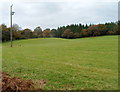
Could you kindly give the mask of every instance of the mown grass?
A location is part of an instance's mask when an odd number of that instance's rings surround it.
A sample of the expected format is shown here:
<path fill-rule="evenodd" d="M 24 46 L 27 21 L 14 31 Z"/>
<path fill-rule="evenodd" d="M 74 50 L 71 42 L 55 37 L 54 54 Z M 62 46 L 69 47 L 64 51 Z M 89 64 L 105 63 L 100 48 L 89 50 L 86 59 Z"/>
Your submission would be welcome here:
<path fill-rule="evenodd" d="M 13 76 L 18 76 L 26 79 L 39 80 L 48 80 L 47 85 L 42 89 L 49 90 L 63 90 L 67 89 L 78 90 L 113 90 L 118 89 L 118 36 L 103 36 L 101 37 L 82 38 L 80 39 L 71 39 L 49 38 L 44 38 L 34 39 L 24 40 L 14 41 L 13 44 L 13 48 L 10 48 L 10 44 L 9 42 L 5 43 L 3 43 L 3 50 L 2 52 L 3 56 L 2 63 L 3 67 L 3 71 L 7 72 Z"/>

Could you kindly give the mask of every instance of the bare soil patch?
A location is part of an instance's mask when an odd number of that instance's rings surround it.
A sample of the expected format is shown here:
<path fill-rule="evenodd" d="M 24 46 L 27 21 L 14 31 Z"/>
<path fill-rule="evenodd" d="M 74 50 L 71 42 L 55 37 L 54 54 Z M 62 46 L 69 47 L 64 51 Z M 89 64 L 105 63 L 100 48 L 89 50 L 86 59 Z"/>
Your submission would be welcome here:
<path fill-rule="evenodd" d="M 2 85 L 2 92 L 13 91 L 19 91 L 28 90 L 26 91 L 33 90 L 42 90 L 42 87 L 46 85 L 47 82 L 43 80 L 39 81 L 25 80 L 24 80 L 21 78 L 16 77 L 12 77 L 8 74 L 4 72 L 3 71 L 0 75 L 0 79 L 2 79 L 2 81 L 0 81 L 0 88 Z"/>

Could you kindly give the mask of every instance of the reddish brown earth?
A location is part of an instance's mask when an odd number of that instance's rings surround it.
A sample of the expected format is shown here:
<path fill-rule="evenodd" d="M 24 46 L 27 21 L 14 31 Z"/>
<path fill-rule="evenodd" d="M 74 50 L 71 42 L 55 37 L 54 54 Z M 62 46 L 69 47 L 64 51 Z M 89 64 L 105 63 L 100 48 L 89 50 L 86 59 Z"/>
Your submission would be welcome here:
<path fill-rule="evenodd" d="M 0 74 L 0 80 L 2 77 L 2 81 L 0 81 L 0 88 L 2 85 L 2 92 L 12 91 L 16 91 L 29 90 L 42 90 L 42 87 L 46 85 L 46 81 L 42 80 L 40 81 L 36 80 L 38 81 L 26 80 L 24 80 L 20 78 L 16 77 L 12 77 L 8 74 L 3 72 Z M 38 87 L 35 86 L 36 84 L 37 86 Z"/>

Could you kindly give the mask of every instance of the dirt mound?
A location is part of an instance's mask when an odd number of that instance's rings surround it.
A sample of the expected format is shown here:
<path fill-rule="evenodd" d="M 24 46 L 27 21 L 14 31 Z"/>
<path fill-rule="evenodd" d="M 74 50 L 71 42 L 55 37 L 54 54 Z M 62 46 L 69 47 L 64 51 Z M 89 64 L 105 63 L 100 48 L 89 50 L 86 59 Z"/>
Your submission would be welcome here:
<path fill-rule="evenodd" d="M 32 80 L 24 80 L 20 78 L 16 77 L 12 77 L 8 74 L 3 72 L 2 73 L 1 72 L 2 76 L 0 74 L 0 77 L 2 77 L 2 83 L 0 83 L 1 86 L 2 84 L 2 92 L 10 91 L 14 91 L 19 90 L 19 91 L 24 90 L 32 90 L 34 88 L 34 84 Z"/>

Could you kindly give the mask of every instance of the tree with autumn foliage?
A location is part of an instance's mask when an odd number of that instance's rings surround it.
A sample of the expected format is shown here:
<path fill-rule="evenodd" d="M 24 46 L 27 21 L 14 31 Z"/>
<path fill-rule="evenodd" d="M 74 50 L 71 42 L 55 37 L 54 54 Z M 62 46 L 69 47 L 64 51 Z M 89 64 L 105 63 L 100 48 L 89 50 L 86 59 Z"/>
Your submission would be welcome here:
<path fill-rule="evenodd" d="M 42 32 L 42 30 L 39 26 L 35 28 L 33 32 L 33 38 L 42 38 L 43 37 Z"/>
<path fill-rule="evenodd" d="M 43 32 L 43 36 L 44 38 L 48 38 L 51 37 L 51 33 L 50 29 L 45 29 Z"/>
<path fill-rule="evenodd" d="M 21 38 L 23 39 L 27 39 L 32 38 L 32 30 L 31 30 L 27 28 L 22 31 L 21 32 Z"/>
<path fill-rule="evenodd" d="M 112 22 L 103 24 L 92 25 L 92 24 L 89 25 L 85 24 L 87 25 L 79 24 L 74 24 L 63 26 L 58 27 L 57 29 L 51 29 L 53 30 L 47 29 L 46 28 L 43 32 L 42 29 L 40 27 L 36 27 L 33 32 L 32 30 L 27 28 L 22 30 L 22 28 L 18 26 L 20 25 L 14 24 L 12 30 L 13 36 L 13 40 L 20 39 L 38 38 L 47 37 L 47 38 L 50 37 L 65 38 L 69 39 L 85 37 L 99 36 L 104 35 L 120 35 L 120 21 L 116 22 Z M 10 39 L 10 32 L 11 28 L 6 26 L 5 24 L 1 24 L 0 26 L 0 30 L 2 33 L 2 38 L 0 38 L 3 42 L 5 41 L 9 41 Z"/>
<path fill-rule="evenodd" d="M 87 29 L 82 29 L 81 34 L 82 37 L 86 37 L 89 36 L 88 31 Z"/>
<path fill-rule="evenodd" d="M 67 29 L 63 32 L 62 37 L 65 38 L 73 38 L 74 36 L 73 32 L 69 29 Z"/>

